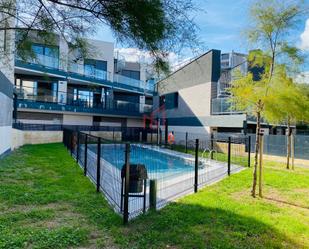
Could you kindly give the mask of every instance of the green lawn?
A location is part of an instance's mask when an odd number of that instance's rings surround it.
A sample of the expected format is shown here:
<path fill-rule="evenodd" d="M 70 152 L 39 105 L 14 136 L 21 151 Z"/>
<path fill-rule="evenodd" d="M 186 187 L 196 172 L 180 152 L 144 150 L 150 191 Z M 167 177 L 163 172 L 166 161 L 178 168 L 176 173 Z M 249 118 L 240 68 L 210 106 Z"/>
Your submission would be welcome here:
<path fill-rule="evenodd" d="M 284 166 L 277 163 L 267 163 L 265 170 L 265 199 L 251 198 L 249 194 L 251 182 L 252 169 L 247 169 L 216 184 L 205 188 L 198 193 L 185 197 L 157 212 L 149 213 L 133 221 L 126 227 L 122 227 L 122 219 L 111 210 L 102 196 L 95 192 L 95 188 L 83 174 L 80 169 L 61 144 L 24 146 L 8 157 L 0 161 L 0 248 L 130 248 L 309 248 L 309 169 L 296 168 L 295 172 L 285 170 Z"/>

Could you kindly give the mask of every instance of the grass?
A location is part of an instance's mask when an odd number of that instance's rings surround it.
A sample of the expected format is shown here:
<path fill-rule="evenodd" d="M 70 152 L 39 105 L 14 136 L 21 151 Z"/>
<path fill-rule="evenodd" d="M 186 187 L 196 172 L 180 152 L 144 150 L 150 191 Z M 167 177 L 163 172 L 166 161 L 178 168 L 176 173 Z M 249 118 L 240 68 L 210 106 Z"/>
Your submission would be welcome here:
<path fill-rule="evenodd" d="M 111 210 L 103 197 L 95 192 L 95 187 L 88 180 L 61 144 L 25 146 L 0 161 L 0 248 L 189 248 L 309 248 L 309 169 L 298 168 L 294 171 L 285 170 L 284 164 L 268 162 L 265 166 L 264 199 L 254 198 L 249 195 L 251 183 L 252 169 L 247 169 L 218 183 L 200 190 L 199 193 L 185 197 L 157 212 L 151 212 L 133 221 L 126 227 L 122 226 L 122 219 Z"/>

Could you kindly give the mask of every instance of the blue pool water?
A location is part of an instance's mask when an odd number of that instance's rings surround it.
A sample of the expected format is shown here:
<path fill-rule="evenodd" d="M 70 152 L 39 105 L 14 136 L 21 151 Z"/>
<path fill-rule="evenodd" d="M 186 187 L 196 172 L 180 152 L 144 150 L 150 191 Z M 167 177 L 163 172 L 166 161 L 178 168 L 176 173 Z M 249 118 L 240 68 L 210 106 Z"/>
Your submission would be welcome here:
<path fill-rule="evenodd" d="M 194 162 L 189 161 L 179 156 L 167 154 L 147 147 L 147 148 L 136 145 L 131 145 L 130 162 L 132 164 L 143 164 L 146 166 L 148 174 L 153 174 L 158 173 L 166 175 L 180 173 L 190 172 L 194 170 Z M 125 162 L 125 149 L 124 145 L 101 145 L 101 157 L 113 165 L 120 169 L 121 169 Z"/>

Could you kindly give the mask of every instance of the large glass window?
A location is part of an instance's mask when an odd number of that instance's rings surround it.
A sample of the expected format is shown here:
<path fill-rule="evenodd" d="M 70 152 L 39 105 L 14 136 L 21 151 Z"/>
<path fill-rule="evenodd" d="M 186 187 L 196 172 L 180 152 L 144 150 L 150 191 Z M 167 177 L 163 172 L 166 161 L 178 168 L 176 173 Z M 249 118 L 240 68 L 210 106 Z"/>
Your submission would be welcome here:
<path fill-rule="evenodd" d="M 50 46 L 38 44 L 33 44 L 32 46 L 32 50 L 36 55 L 35 62 L 45 66 L 55 68 L 59 68 L 59 48 L 55 46 Z"/>
<path fill-rule="evenodd" d="M 140 73 L 139 71 L 129 70 L 122 70 L 121 74 L 124 76 L 128 77 L 133 79 L 140 80 Z"/>
<path fill-rule="evenodd" d="M 58 82 L 51 82 L 41 81 L 39 80 L 37 81 L 25 79 L 19 79 L 17 78 L 15 82 L 16 82 L 17 92 L 19 98 L 22 99 L 26 99 L 35 101 L 50 102 L 57 102 L 58 88 Z"/>
<path fill-rule="evenodd" d="M 84 62 L 84 67 L 85 75 L 93 77 L 100 79 L 106 79 L 107 63 L 106 61 L 97 60 L 89 59 L 85 59 Z"/>
<path fill-rule="evenodd" d="M 75 105 L 89 107 L 93 107 L 94 103 L 94 92 L 90 90 L 82 89 L 80 89 L 74 88 L 73 93 L 73 104 Z"/>

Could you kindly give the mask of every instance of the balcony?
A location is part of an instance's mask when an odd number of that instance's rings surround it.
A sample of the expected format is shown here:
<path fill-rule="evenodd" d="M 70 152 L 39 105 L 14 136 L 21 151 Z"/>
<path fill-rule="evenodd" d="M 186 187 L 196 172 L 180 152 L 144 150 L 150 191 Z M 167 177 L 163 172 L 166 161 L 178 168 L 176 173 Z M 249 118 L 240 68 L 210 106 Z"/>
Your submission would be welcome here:
<path fill-rule="evenodd" d="M 112 81 L 111 77 L 111 73 L 103 70 L 98 69 L 86 70 L 84 64 L 82 64 L 70 62 L 68 65 L 68 71 L 69 73 L 78 74 L 84 77 L 87 77 L 99 80 L 103 80 Z"/>
<path fill-rule="evenodd" d="M 69 77 L 73 80 L 82 81 L 86 81 L 95 83 L 104 86 L 112 88 L 117 88 L 123 90 L 131 91 L 140 93 L 153 94 L 154 90 L 154 84 L 149 82 L 145 82 L 116 74 L 113 75 L 109 72 L 97 69 L 91 70 L 85 70 L 84 65 L 75 63 L 69 63 L 67 72 L 59 67 L 60 64 L 65 65 L 65 62 L 63 62 L 57 58 L 43 55 L 39 55 L 37 58 L 24 61 L 20 58 L 15 58 L 15 66 L 23 69 L 41 72 L 44 74 L 48 74 L 57 75 L 65 80 Z"/>
<path fill-rule="evenodd" d="M 143 89 L 144 89 L 147 91 L 154 91 L 154 84 L 152 84 L 149 82 L 147 82 L 131 78 L 118 74 L 114 74 L 114 82 L 116 82 L 119 84 L 127 84 L 131 86 L 132 87 Z"/>
<path fill-rule="evenodd" d="M 211 111 L 212 115 L 230 115 L 237 114 L 241 114 L 244 112 L 240 111 L 234 110 L 232 105 L 228 100 L 228 98 L 214 98 L 216 99 L 212 99 Z"/>
<path fill-rule="evenodd" d="M 79 93 L 78 98 L 76 95 L 64 92 L 44 91 L 36 91 L 23 88 L 16 88 L 17 98 L 17 108 L 22 109 L 36 109 L 48 111 L 73 112 L 77 112 L 99 114 L 113 115 L 130 116 L 140 116 L 148 112 L 152 112 L 152 106 L 143 104 L 135 103 L 127 101 L 119 100 L 110 100 L 102 102 L 95 103 L 93 98 L 89 95 L 81 96 Z"/>

